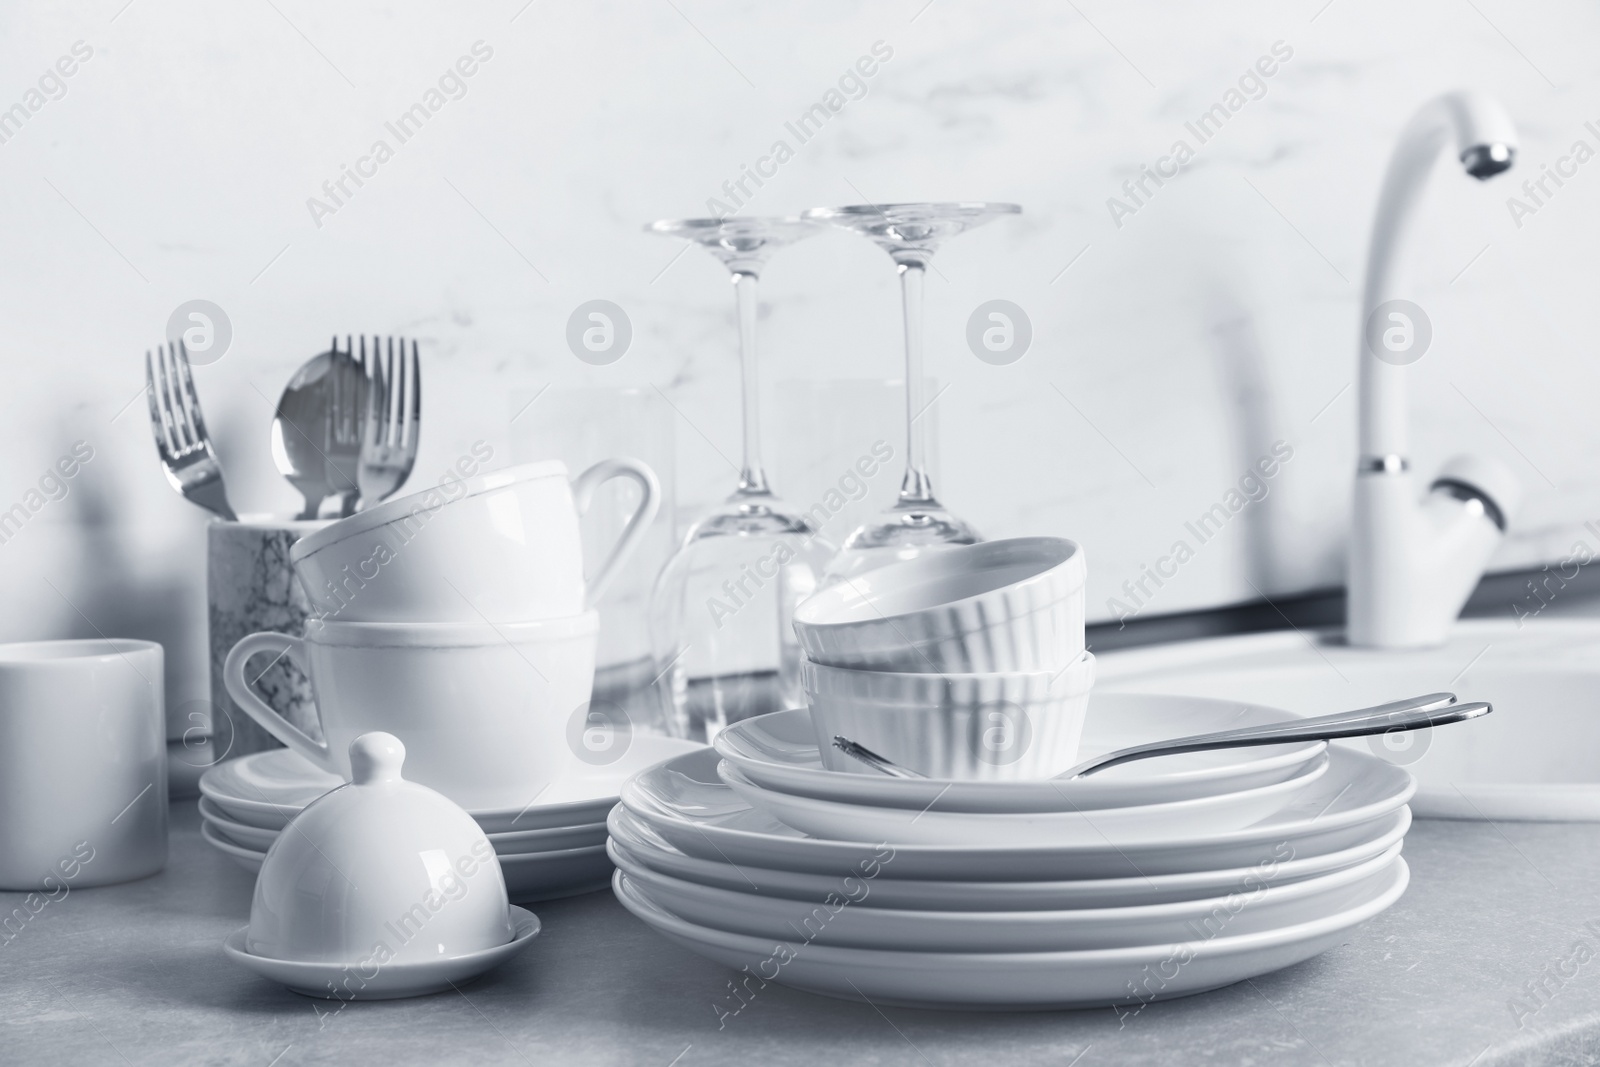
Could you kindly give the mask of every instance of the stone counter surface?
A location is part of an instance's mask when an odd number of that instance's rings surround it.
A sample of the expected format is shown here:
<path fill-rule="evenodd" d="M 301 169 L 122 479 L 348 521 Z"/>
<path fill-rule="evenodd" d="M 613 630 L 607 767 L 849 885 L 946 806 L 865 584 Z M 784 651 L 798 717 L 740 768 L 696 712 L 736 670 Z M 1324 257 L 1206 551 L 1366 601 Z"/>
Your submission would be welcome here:
<path fill-rule="evenodd" d="M 1124 1018 L 1111 1009 L 1035 1014 L 972 1014 L 884 1008 L 827 999 L 770 985 L 719 1030 L 717 1009 L 732 973 L 666 942 L 602 892 L 536 906 L 545 930 L 524 955 L 462 991 L 409 1000 L 341 1005 L 299 997 L 240 969 L 222 956 L 221 941 L 248 918 L 252 877 L 200 840 L 195 802 L 175 802 L 170 863 L 164 873 L 137 883 L 69 891 L 0 941 L 0 1065 L 235 1064 L 268 1067 L 334 1063 L 631 1065 L 689 1067 L 701 1064 L 1049 1064 L 1055 1067 L 1168 1063 L 1281 1065 L 1574 1064 L 1600 1061 L 1600 826 L 1418 821 L 1405 843 L 1413 881 L 1401 901 L 1327 954 L 1301 965 L 1212 993 L 1153 1005 Z M 23 894 L 0 893 L 0 915 L 22 904 Z"/>

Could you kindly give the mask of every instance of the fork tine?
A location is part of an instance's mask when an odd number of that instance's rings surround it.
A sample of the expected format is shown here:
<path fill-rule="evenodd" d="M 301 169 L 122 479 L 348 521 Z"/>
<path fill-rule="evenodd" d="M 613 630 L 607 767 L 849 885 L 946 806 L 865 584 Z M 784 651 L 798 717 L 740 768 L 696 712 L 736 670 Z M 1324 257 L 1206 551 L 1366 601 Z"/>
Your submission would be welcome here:
<path fill-rule="evenodd" d="M 181 426 L 186 439 L 186 447 L 193 448 L 201 444 L 201 438 L 198 432 L 192 410 L 184 395 L 183 380 L 187 370 L 186 354 L 180 354 L 179 341 L 168 341 L 168 350 L 171 377 L 170 382 L 174 412 L 174 421 Z"/>
<path fill-rule="evenodd" d="M 204 445 L 209 444 L 209 438 L 203 419 L 202 411 L 193 379 L 192 370 L 187 354 L 186 344 L 180 339 L 177 343 L 178 354 L 177 365 L 186 401 L 190 424 L 194 432 L 197 444 Z"/>
<path fill-rule="evenodd" d="M 380 401 L 383 395 L 382 368 L 376 353 L 369 357 L 363 350 L 362 363 L 366 393 L 365 406 L 365 423 L 362 436 L 363 447 L 370 447 L 381 442 L 381 426 Z"/>
<path fill-rule="evenodd" d="M 414 452 L 417 446 L 420 418 L 420 367 L 417 342 L 413 339 L 408 383 L 409 399 L 409 410 L 405 423 L 405 431 L 404 442 L 408 448 Z M 402 359 L 404 355 L 404 345 L 402 340 Z"/>
<path fill-rule="evenodd" d="M 146 388 L 153 433 L 159 454 L 163 460 L 169 460 L 174 451 L 170 433 L 163 416 L 164 410 L 159 401 L 153 364 L 150 351 L 145 351 L 145 366 Z"/>
<path fill-rule="evenodd" d="M 384 357 L 385 389 L 383 404 L 384 434 L 381 442 L 386 446 L 392 446 L 398 443 L 397 435 L 400 429 L 396 415 L 396 402 L 403 396 L 404 382 L 403 365 L 397 369 L 394 358 L 394 338 L 391 336 L 386 339 L 386 352 Z"/>
<path fill-rule="evenodd" d="M 166 348 L 162 346 L 157 348 L 157 377 L 164 420 L 171 436 L 176 454 L 181 454 L 188 448 L 183 426 L 178 412 L 174 410 Z"/>

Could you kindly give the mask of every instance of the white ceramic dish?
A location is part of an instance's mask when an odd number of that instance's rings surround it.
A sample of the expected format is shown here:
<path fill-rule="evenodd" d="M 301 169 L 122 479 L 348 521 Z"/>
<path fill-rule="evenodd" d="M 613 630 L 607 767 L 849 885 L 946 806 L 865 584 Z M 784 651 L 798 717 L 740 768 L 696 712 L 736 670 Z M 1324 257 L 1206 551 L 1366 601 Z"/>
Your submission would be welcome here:
<path fill-rule="evenodd" d="M 803 601 L 795 611 L 794 630 L 809 660 L 837 667 L 908 672 L 1058 671 L 1084 652 L 1084 553 L 1079 546 L 1062 538 L 1026 537 L 962 546 L 888 565 L 829 586 Z"/>
<path fill-rule="evenodd" d="M 488 834 L 571 826 L 602 821 L 617 800 L 623 783 L 633 774 L 663 760 L 705 748 L 697 742 L 646 734 L 633 734 L 627 749 L 614 763 L 595 767 L 583 766 L 545 788 L 531 804 L 470 812 Z M 225 816 L 237 822 L 278 831 L 306 805 L 344 782 L 342 778 L 321 770 L 290 749 L 272 749 L 223 762 L 205 771 L 199 782 L 200 792 Z"/>
<path fill-rule="evenodd" d="M 850 760 L 852 774 L 825 767 L 822 757 L 826 751 L 815 738 L 809 710 L 801 707 L 746 719 L 724 728 L 714 742 L 718 753 L 756 784 L 796 795 L 847 803 L 923 810 L 997 812 L 1083 810 L 1179 800 L 1282 782 L 1325 749 L 1325 742 L 1208 751 L 1137 761 L 1073 781 L 1013 781 L 1001 782 L 900 779 L 888 777 Z M 1092 697 L 1078 755 L 1086 759 L 1119 748 L 1196 733 L 1267 724 L 1287 717 L 1279 710 L 1234 702 L 1096 692 Z"/>
<path fill-rule="evenodd" d="M 932 778 L 1007 781 L 1051 777 L 1075 764 L 1094 674 L 1094 656 L 1084 651 L 1075 661 L 1055 672 L 963 674 L 898 673 L 837 668 L 802 662 L 801 680 L 810 708 L 810 720 L 823 762 L 830 770 L 853 773 L 868 769 L 831 746 L 834 736 L 846 736 L 898 764 Z"/>
<path fill-rule="evenodd" d="M 718 755 L 711 750 L 683 755 L 636 775 L 623 789 L 622 801 L 630 811 L 685 854 L 713 861 L 835 876 L 848 875 L 869 863 L 888 867 L 896 878 L 940 878 L 989 881 L 1103 878 L 1182 873 L 1251 866 L 1271 858 L 1299 858 L 1347 849 L 1370 839 L 1379 832 L 1372 824 L 1398 811 L 1412 795 L 1416 784 L 1405 770 L 1361 753 L 1330 749 L 1328 771 L 1270 816 L 1247 828 L 1207 835 L 1181 835 L 1121 847 L 1102 842 L 1072 845 L 1038 842 L 1026 847 L 968 847 L 929 845 L 879 845 L 862 839 L 824 840 L 809 837 L 752 808 L 717 777 Z"/>
<path fill-rule="evenodd" d="M 546 852 L 498 856 L 510 900 L 520 902 L 531 902 L 554 899 L 605 889 L 613 866 L 604 844 L 587 847 Z"/>
<path fill-rule="evenodd" d="M 622 858 L 616 866 L 651 899 L 686 921 L 728 932 L 785 941 L 798 936 L 813 945 L 935 952 L 1033 952 L 1112 948 L 1180 942 L 1197 938 L 1265 932 L 1339 913 L 1371 897 L 1374 883 L 1386 881 L 1400 854 L 1400 845 L 1346 870 L 1273 888 L 1256 879 L 1228 894 L 1160 904 L 1035 911 L 949 911 L 859 907 L 842 895 L 819 905 L 700 885 L 655 872 Z"/>
<path fill-rule="evenodd" d="M 524 903 L 561 898 L 606 888 L 613 866 L 603 842 L 589 847 L 497 856 L 510 900 Z M 258 874 L 267 853 L 248 848 L 224 839 L 212 825 L 202 823 L 201 834 L 206 841 L 252 874 Z"/>
<path fill-rule="evenodd" d="M 1372 824 L 1374 836 L 1347 849 L 1283 860 L 1271 856 L 1249 867 L 1160 875 L 1044 881 L 979 881 L 899 878 L 888 866 L 869 879 L 861 872 L 843 875 L 812 874 L 701 859 L 683 853 L 619 805 L 609 818 L 611 854 L 630 863 L 696 884 L 815 904 L 838 898 L 850 899 L 853 907 L 948 911 L 1028 911 L 1158 904 L 1226 894 L 1249 884 L 1285 885 L 1350 867 L 1376 856 L 1402 841 L 1412 815 L 1406 807 Z"/>
<path fill-rule="evenodd" d="M 207 843 L 232 859 L 236 864 L 252 874 L 258 874 L 266 855 L 266 851 L 251 849 L 227 839 L 209 823 L 202 821 L 199 833 Z"/>
<path fill-rule="evenodd" d="M 1161 1000 L 1215 989 L 1299 963 L 1341 943 L 1353 929 L 1393 904 L 1404 893 L 1409 875 L 1404 860 L 1397 860 L 1387 879 L 1374 887 L 1371 897 L 1337 914 L 1270 931 L 1139 947 L 1028 953 L 946 953 L 834 947 L 795 940 L 786 943 L 725 932 L 688 922 L 659 905 L 619 870 L 612 881 L 616 896 L 630 912 L 684 948 L 735 969 L 747 968 L 764 979 L 819 994 L 881 1005 L 996 1011 L 1083 1008 Z"/>
<path fill-rule="evenodd" d="M 555 461 L 524 464 L 386 501 L 305 536 L 291 548 L 291 562 L 309 597 L 328 617 L 346 621 L 419 622 L 510 622 L 571 616 L 587 610 L 647 531 L 659 505 L 660 489 L 654 473 L 638 460 L 614 459 L 600 462 L 569 483 L 565 466 Z M 585 590 L 579 523 L 600 483 L 625 476 L 640 486 L 642 500 Z"/>
<path fill-rule="evenodd" d="M 230 819 L 206 797 L 202 796 L 199 801 L 199 812 L 204 823 L 219 833 L 227 840 L 253 850 L 266 851 L 281 832 L 280 829 L 264 829 Z"/>
<path fill-rule="evenodd" d="M 1302 766 L 1298 774 L 1282 782 L 1238 791 L 1163 803 L 1077 811 L 977 813 L 875 807 L 796 796 L 756 785 L 725 761 L 717 769 L 724 782 L 751 806 L 763 809 L 779 821 L 813 837 L 840 840 L 863 837 L 896 844 L 996 846 L 1024 848 L 1044 841 L 1056 845 L 1113 845 L 1119 847 L 1171 840 L 1176 835 L 1198 840 L 1246 827 L 1272 814 L 1327 773 L 1328 759 L 1323 755 Z"/>
<path fill-rule="evenodd" d="M 533 913 L 512 905 L 507 913 L 515 934 L 509 943 L 469 954 L 411 962 L 391 962 L 366 970 L 357 965 L 290 961 L 254 956 L 245 949 L 248 927 L 242 927 L 225 939 L 224 953 L 244 967 L 305 996 L 344 1000 L 373 1000 L 401 998 L 440 992 L 476 979 L 524 950 L 541 930 L 540 920 Z"/>
<path fill-rule="evenodd" d="M 515 855 L 603 845 L 608 832 L 604 820 L 571 826 L 501 834 L 488 834 L 487 838 L 497 855 Z M 262 829 L 228 819 L 218 814 L 207 798 L 201 797 L 200 810 L 203 822 L 227 841 L 252 850 L 264 851 L 269 848 L 282 831 Z"/>
<path fill-rule="evenodd" d="M 308 623 L 306 638 L 267 632 L 249 634 L 234 645 L 223 667 L 223 681 L 232 700 L 268 733 L 332 775 L 349 776 L 348 744 L 368 731 L 386 731 L 399 737 L 414 753 L 408 773 L 415 782 L 437 790 L 469 810 L 525 803 L 579 763 L 566 735 L 569 721 L 591 697 L 599 617 L 592 611 L 578 615 L 518 623 Z M 311 678 L 323 740 L 318 741 L 281 716 L 251 688 L 251 657 L 287 655 Z"/>
<path fill-rule="evenodd" d="M 269 847 L 256 880 L 245 949 L 254 956 L 299 962 L 344 963 L 381 957 L 378 962 L 400 964 L 477 954 L 510 942 L 516 934 L 508 920 L 506 888 L 493 849 L 472 816 L 441 793 L 404 777 L 405 745 L 394 735 L 377 730 L 356 738 L 348 748 L 353 780 L 307 806 Z"/>

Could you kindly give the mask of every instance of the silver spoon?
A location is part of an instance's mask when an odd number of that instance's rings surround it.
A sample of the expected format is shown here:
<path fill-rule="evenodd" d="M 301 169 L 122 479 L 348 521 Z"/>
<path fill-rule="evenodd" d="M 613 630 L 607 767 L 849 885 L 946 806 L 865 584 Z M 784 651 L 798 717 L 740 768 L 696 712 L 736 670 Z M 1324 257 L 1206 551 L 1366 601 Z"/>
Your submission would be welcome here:
<path fill-rule="evenodd" d="M 339 497 L 339 514 L 346 514 L 358 491 L 355 470 L 360 448 L 364 374 L 360 365 L 348 351 L 338 351 L 336 338 L 330 350 L 313 357 L 296 371 L 280 398 L 271 429 L 272 455 L 278 470 L 302 494 L 305 503 L 298 519 L 315 519 L 325 499 Z"/>
<path fill-rule="evenodd" d="M 1435 693 L 1371 707 L 1316 717 L 1190 736 L 1115 750 L 1077 765 L 1057 775 L 1052 780 L 1073 779 L 1133 760 L 1205 750 L 1344 738 L 1411 730 L 1469 720 L 1492 712 L 1492 705 L 1484 702 L 1457 704 L 1453 693 Z M 889 776 L 904 778 L 927 778 L 922 774 L 901 766 L 843 736 L 835 735 L 832 743 L 836 749 Z"/>

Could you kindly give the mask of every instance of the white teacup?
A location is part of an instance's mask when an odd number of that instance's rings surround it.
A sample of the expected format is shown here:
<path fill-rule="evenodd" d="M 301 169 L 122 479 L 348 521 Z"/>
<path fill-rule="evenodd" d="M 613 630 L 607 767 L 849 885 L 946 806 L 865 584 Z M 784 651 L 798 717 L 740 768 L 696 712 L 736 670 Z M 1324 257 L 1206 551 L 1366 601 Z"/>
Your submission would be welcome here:
<path fill-rule="evenodd" d="M 164 705 L 164 655 L 161 645 L 139 639 L 45 641 L 0 645 L 0 890 L 33 890 L 24 917 L 59 899 L 75 888 L 126 881 L 159 872 L 167 860 L 167 756 Z M 0 943 L 19 933 L 8 919 Z"/>
<path fill-rule="evenodd" d="M 512 622 L 569 617 L 588 610 L 645 534 L 659 506 L 660 488 L 653 471 L 640 461 L 622 458 L 602 461 L 569 482 L 566 467 L 557 460 L 520 465 L 385 502 L 306 536 L 294 545 L 290 557 L 299 581 L 324 618 L 341 622 Z M 608 556 L 585 588 L 579 521 L 602 482 L 624 476 L 638 483 L 643 498 Z"/>
<path fill-rule="evenodd" d="M 435 789 L 471 811 L 525 805 L 577 762 L 568 740 L 569 723 L 590 700 L 598 616 L 589 612 L 560 619 L 504 624 L 310 623 L 305 639 L 274 633 L 254 633 L 236 643 L 224 666 L 224 682 L 235 703 L 281 742 L 322 768 L 350 780 L 349 745 L 359 735 L 380 729 L 400 737 L 409 753 L 406 777 Z M 260 653 L 291 655 L 311 678 L 324 742 L 316 741 L 273 711 L 249 687 L 250 658 Z"/>

